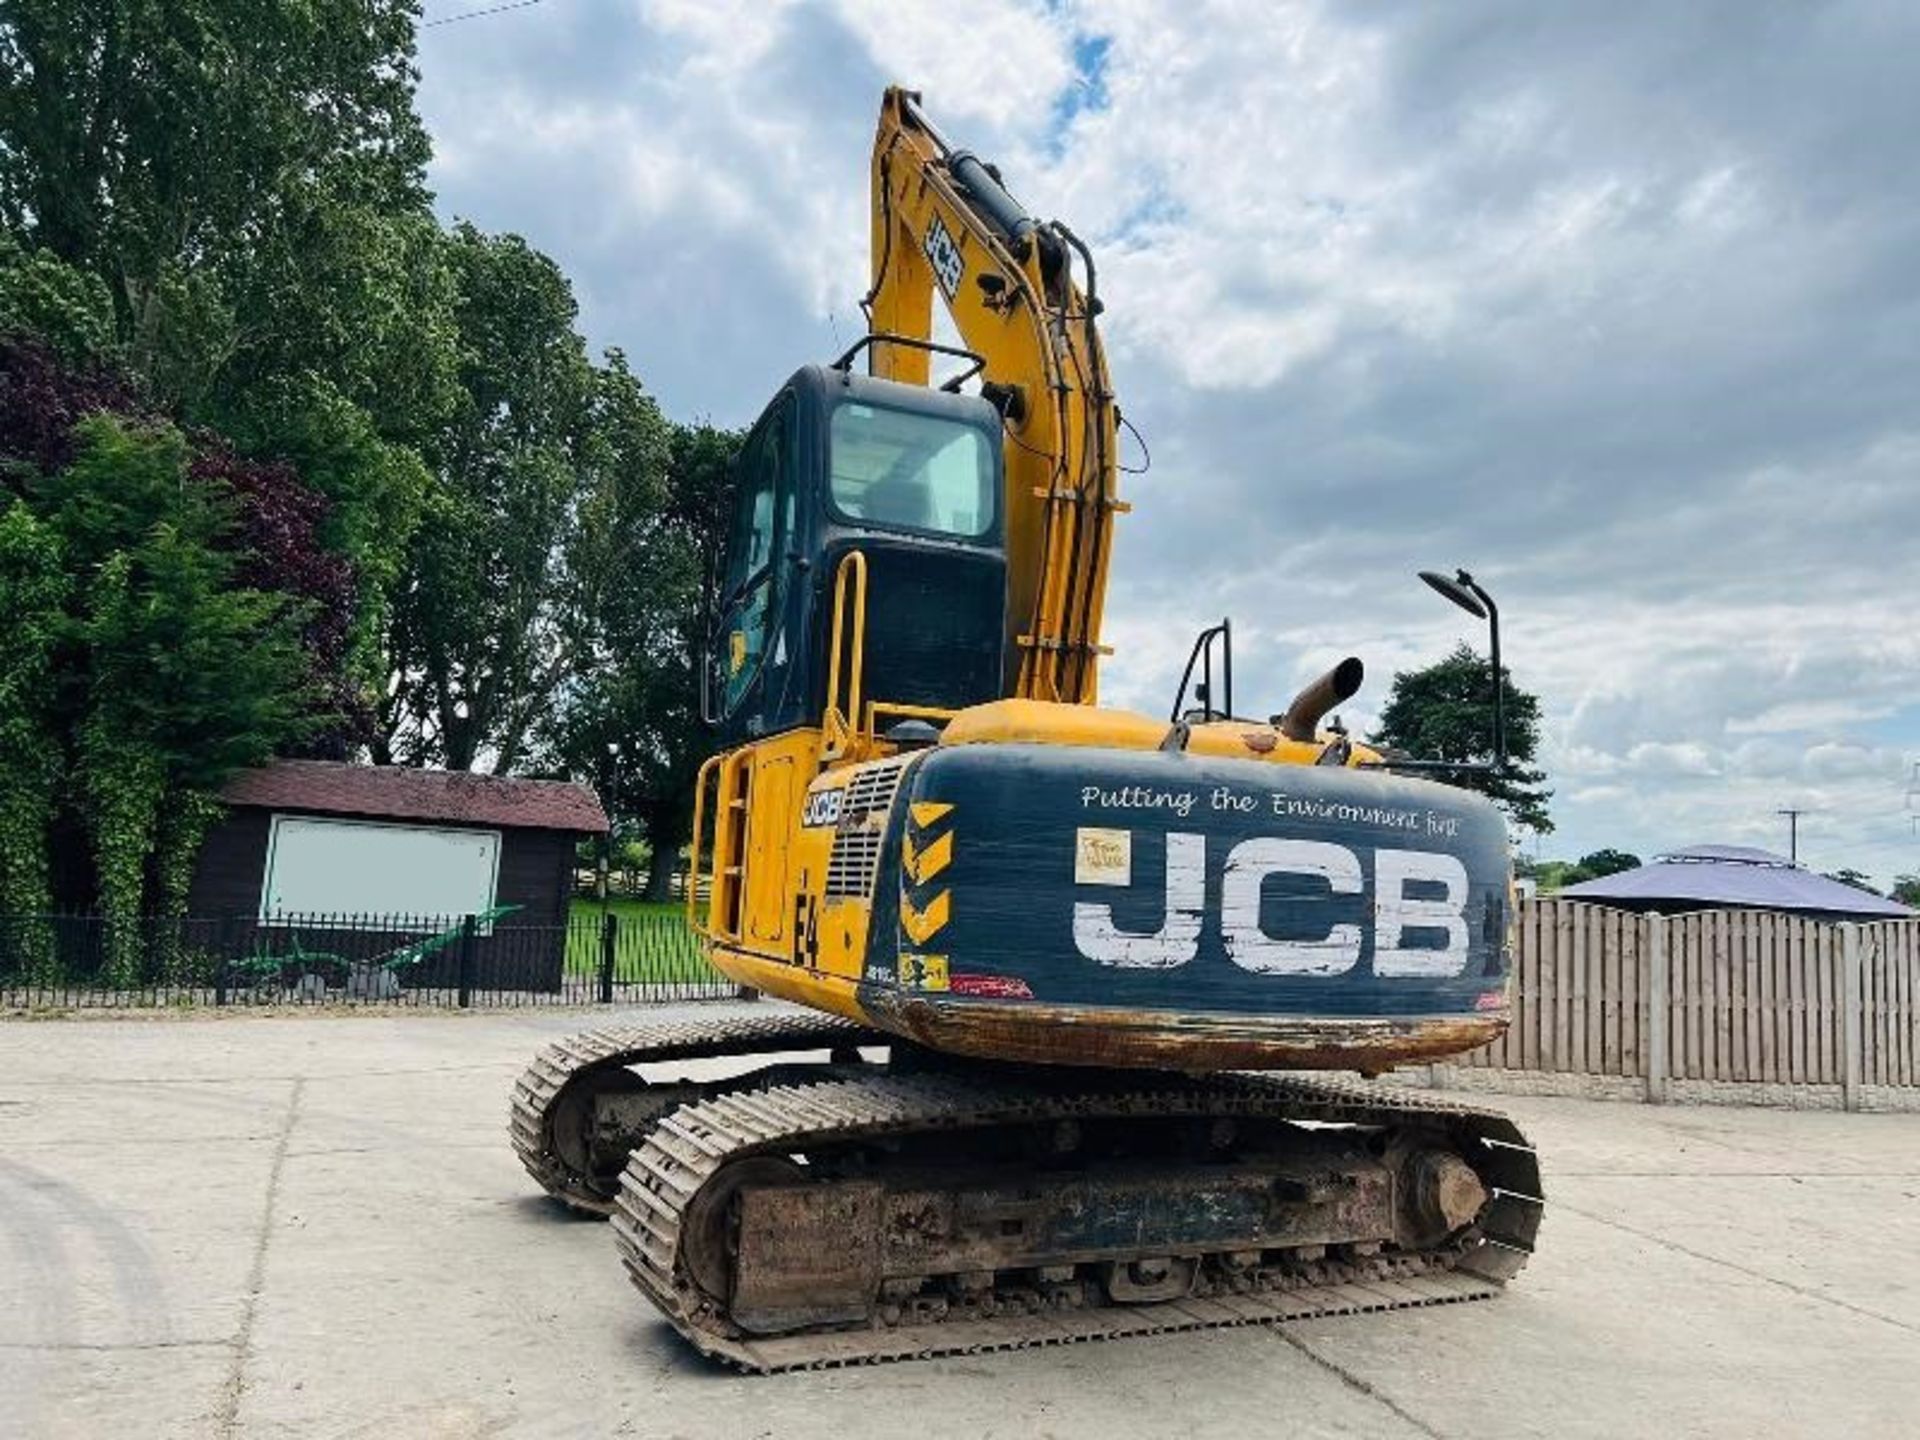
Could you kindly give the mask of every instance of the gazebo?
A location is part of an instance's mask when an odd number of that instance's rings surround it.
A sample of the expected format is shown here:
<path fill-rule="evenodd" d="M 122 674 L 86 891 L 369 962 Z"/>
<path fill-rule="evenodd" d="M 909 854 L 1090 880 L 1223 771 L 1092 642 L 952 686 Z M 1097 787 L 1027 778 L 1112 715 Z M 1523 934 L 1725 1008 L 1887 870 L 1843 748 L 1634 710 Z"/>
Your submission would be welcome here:
<path fill-rule="evenodd" d="M 1634 911 L 1669 914 L 1710 909 L 1749 909 L 1778 911 L 1834 922 L 1863 922 L 1914 917 L 1916 910 L 1812 872 L 1771 851 L 1743 846 L 1699 845 L 1657 856 L 1652 863 L 1562 889 L 1558 896 Z"/>

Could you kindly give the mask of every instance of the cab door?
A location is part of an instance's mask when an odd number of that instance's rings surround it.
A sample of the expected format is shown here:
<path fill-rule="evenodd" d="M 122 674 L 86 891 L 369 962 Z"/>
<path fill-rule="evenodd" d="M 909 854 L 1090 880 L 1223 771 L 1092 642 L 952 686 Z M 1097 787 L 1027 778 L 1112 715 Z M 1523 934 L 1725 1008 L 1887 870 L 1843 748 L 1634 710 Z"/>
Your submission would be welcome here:
<path fill-rule="evenodd" d="M 735 785 L 723 794 L 717 821 L 716 856 L 729 883 L 728 936 L 747 948 L 786 957 L 791 947 L 789 864 L 803 788 L 802 768 L 810 775 L 816 742 L 812 733 L 792 729 L 793 671 L 800 659 L 790 634 L 800 575 L 795 543 L 796 483 L 794 398 L 785 391 L 760 419 L 743 448 L 736 474 L 734 507 L 709 676 L 722 742 L 740 753 L 726 765 Z"/>

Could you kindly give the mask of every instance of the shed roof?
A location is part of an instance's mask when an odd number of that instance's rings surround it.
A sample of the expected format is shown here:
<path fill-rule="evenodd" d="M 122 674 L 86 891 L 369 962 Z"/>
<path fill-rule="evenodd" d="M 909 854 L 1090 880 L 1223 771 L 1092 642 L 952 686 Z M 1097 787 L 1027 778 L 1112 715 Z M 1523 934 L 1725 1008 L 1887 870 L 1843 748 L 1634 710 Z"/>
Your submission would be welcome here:
<path fill-rule="evenodd" d="M 396 766 L 374 766 L 315 760 L 283 760 L 234 776 L 221 795 L 231 805 L 383 818 L 598 834 L 608 831 L 608 820 L 593 790 L 574 782 L 501 777 Z"/>
<path fill-rule="evenodd" d="M 1767 909 L 1871 919 L 1911 917 L 1917 912 L 1904 905 L 1854 888 L 1805 869 L 1772 852 L 1749 847 L 1705 845 L 1690 847 L 1659 856 L 1651 864 L 1568 887 L 1558 893 L 1563 897 L 1628 905 L 1683 904 Z"/>

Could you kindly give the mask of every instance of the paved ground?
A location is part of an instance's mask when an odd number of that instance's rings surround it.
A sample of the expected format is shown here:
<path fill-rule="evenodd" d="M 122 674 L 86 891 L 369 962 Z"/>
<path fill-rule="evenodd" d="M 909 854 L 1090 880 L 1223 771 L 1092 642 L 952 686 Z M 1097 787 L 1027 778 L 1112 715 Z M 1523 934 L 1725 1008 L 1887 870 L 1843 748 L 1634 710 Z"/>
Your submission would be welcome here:
<path fill-rule="evenodd" d="M 807 1375 L 747 1380 L 694 1362 L 627 1286 L 603 1227 L 565 1219 L 531 1193 L 502 1133 L 506 1091 L 523 1058 L 548 1034 L 586 1024 L 578 1014 L 71 1021 L 0 1024 L 0 1430 L 6 1436 L 954 1436 L 1382 1435 L 1912 1435 L 1920 1409 L 1920 1116 L 1668 1109 L 1572 1100 L 1514 1099 L 1509 1107 L 1545 1151 L 1551 1203 L 1540 1256 L 1503 1300 L 1471 1307 Z"/>

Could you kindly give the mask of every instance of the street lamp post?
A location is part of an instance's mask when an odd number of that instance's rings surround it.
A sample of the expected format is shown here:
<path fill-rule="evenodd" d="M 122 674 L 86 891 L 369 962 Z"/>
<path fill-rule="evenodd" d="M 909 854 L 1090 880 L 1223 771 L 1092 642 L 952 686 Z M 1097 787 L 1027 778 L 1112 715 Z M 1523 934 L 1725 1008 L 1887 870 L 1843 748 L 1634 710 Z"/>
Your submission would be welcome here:
<path fill-rule="evenodd" d="M 1490 656 L 1493 690 L 1493 737 L 1494 759 L 1491 772 L 1497 776 L 1504 775 L 1506 768 L 1506 733 L 1504 723 L 1504 682 L 1501 660 L 1498 608 L 1490 594 L 1464 569 L 1458 569 L 1452 578 L 1432 571 L 1418 571 L 1420 579 L 1461 609 L 1474 616 L 1488 621 L 1490 634 Z"/>

